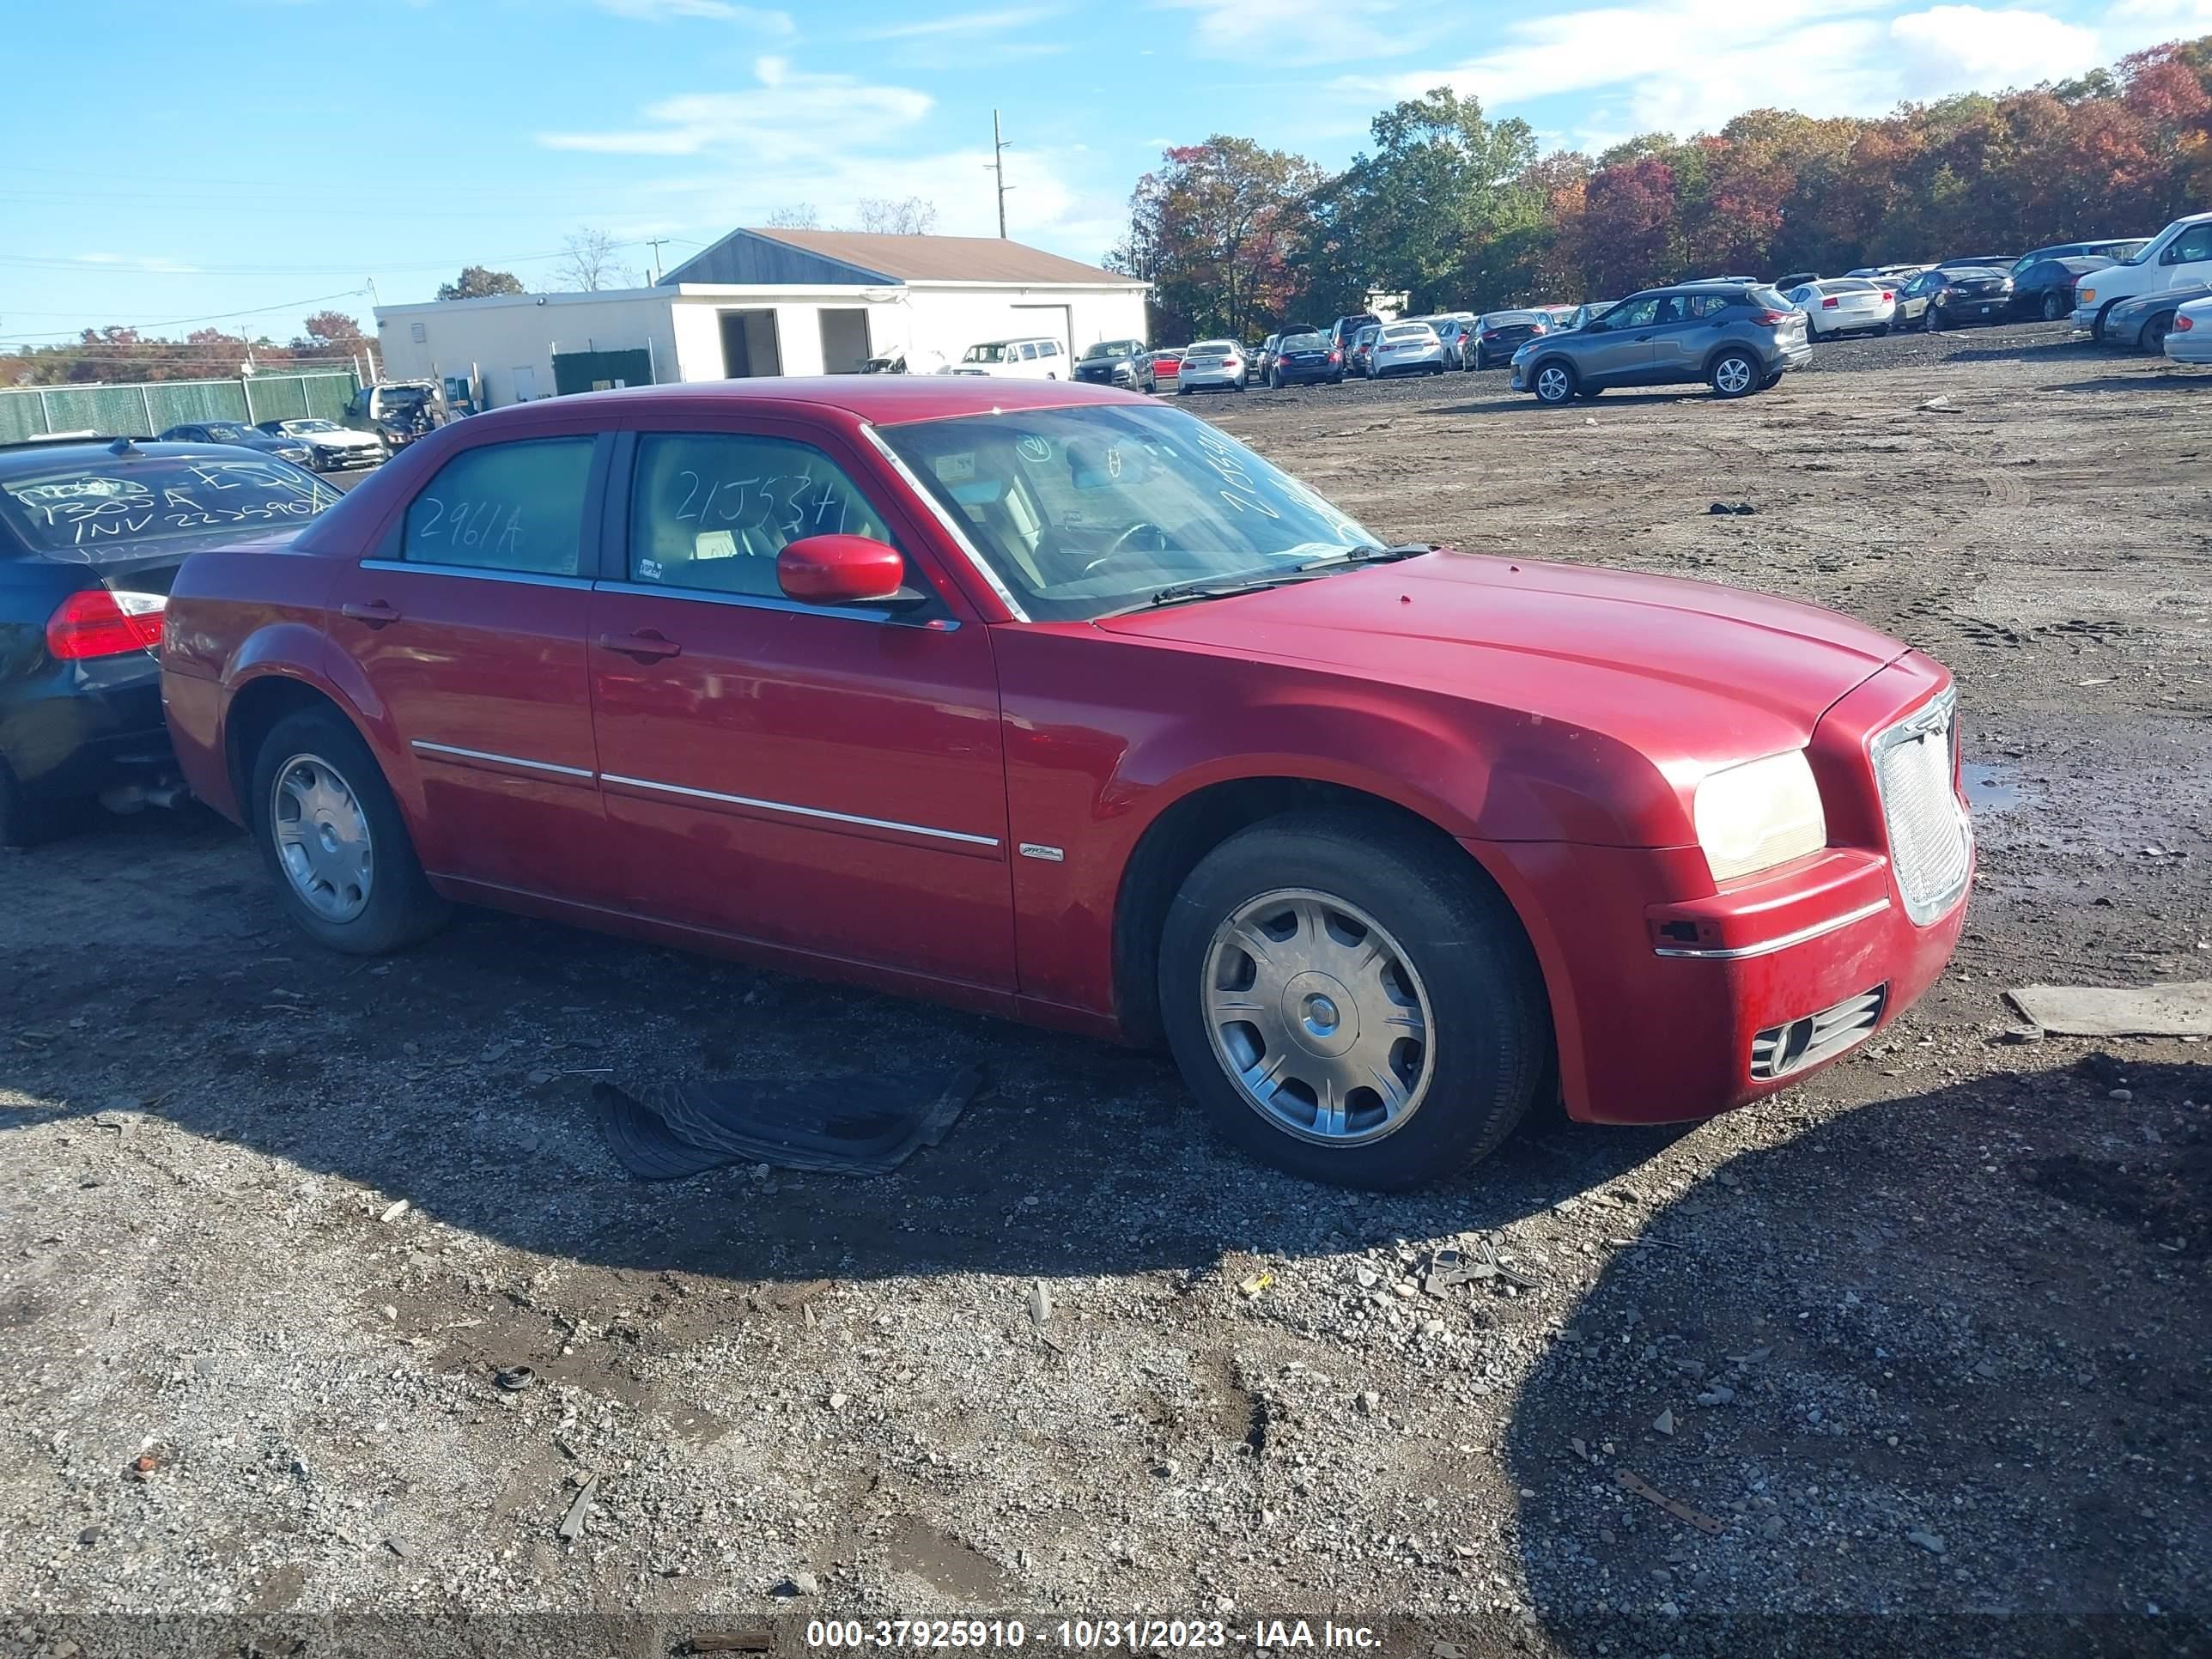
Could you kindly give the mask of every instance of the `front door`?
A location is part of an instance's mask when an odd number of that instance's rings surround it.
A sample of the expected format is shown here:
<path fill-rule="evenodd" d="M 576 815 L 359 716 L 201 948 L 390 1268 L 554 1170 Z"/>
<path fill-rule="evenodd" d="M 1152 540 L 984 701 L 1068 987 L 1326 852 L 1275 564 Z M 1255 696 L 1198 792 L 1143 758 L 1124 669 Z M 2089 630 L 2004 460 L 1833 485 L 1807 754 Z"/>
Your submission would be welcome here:
<path fill-rule="evenodd" d="M 384 725 L 392 787 L 409 805 L 420 858 L 431 874 L 507 890 L 605 902 L 605 845 L 584 646 L 595 545 L 584 531 L 611 441 L 582 433 L 481 444 L 453 455 L 415 496 L 378 555 L 344 571 L 329 626 L 331 646 L 357 664 L 374 697 L 364 714 Z"/>
<path fill-rule="evenodd" d="M 1625 301 L 1607 314 L 1593 339 L 1589 330 L 1577 331 L 1578 348 L 1573 354 L 1578 374 L 1584 385 L 1627 386 L 1643 383 L 1648 376 L 1652 354 L 1650 341 L 1661 296 L 1650 295 Z"/>
<path fill-rule="evenodd" d="M 829 434 L 731 416 L 712 429 L 641 431 L 615 468 L 629 484 L 621 580 L 605 580 L 593 596 L 590 652 L 603 782 L 629 908 L 653 918 L 786 947 L 994 989 L 1013 987 L 1012 921 L 997 683 L 987 629 L 939 598 L 910 610 L 829 608 L 786 599 L 776 581 L 776 553 L 799 536 L 842 532 L 890 542 L 908 551 L 911 583 L 927 589 L 911 525 L 854 483 L 857 469 Z"/>

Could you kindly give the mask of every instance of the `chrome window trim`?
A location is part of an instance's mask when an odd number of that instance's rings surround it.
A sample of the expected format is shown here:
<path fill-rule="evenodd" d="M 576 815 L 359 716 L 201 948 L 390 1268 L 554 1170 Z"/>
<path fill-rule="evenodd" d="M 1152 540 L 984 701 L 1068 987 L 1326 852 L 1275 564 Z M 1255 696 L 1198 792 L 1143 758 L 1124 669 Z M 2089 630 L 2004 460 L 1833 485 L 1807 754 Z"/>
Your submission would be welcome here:
<path fill-rule="evenodd" d="M 746 594 L 611 579 L 591 584 L 594 591 L 714 604 L 746 609 L 839 618 L 883 624 L 902 622 L 902 612 L 873 605 L 836 606 L 811 604 L 779 596 Z M 948 632 L 959 626 L 956 618 L 931 618 L 935 631 Z"/>
<path fill-rule="evenodd" d="M 860 428 L 861 434 L 908 486 L 913 495 L 918 498 L 1016 620 L 1027 623 L 1033 620 L 1008 586 L 970 540 L 963 526 L 951 515 L 914 471 L 879 434 L 872 422 L 862 422 Z"/>
<path fill-rule="evenodd" d="M 515 584 L 587 591 L 595 585 L 590 578 L 379 558 L 360 560 L 360 569 L 417 573 L 453 577 L 470 578 Z"/>
<path fill-rule="evenodd" d="M 1655 955 L 1662 957 L 1688 958 L 1713 961 L 1735 961 L 1762 957 L 1802 944 L 1887 911 L 1890 907 L 1890 898 L 1885 896 L 1840 916 L 1830 918 L 1783 936 L 1747 945 L 1732 947 L 1679 946 L 1655 946 Z"/>
<path fill-rule="evenodd" d="M 792 815 L 800 817 L 910 834 L 990 848 L 1000 846 L 998 838 L 702 789 L 618 775 L 601 773 L 601 782 Z"/>
<path fill-rule="evenodd" d="M 529 759 L 421 739 L 410 739 L 410 747 L 416 751 L 432 756 L 473 760 L 512 766 L 530 770 L 592 781 L 597 775 L 590 769 Z"/>

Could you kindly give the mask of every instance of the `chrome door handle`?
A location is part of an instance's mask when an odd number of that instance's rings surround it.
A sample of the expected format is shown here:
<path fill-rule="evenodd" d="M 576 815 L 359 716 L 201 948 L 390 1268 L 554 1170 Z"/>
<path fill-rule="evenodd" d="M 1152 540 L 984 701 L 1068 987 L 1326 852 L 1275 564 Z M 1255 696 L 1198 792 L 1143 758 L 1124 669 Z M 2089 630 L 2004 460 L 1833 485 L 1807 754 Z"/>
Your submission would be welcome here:
<path fill-rule="evenodd" d="M 603 649 L 642 659 L 653 659 L 673 657 L 681 654 L 681 645 L 653 633 L 648 632 L 623 636 L 601 635 L 596 641 Z"/>
<path fill-rule="evenodd" d="M 364 622 L 374 627 L 379 627 L 402 619 L 402 613 L 385 601 L 380 599 L 368 602 L 344 602 L 340 607 L 342 616 L 347 618 Z"/>

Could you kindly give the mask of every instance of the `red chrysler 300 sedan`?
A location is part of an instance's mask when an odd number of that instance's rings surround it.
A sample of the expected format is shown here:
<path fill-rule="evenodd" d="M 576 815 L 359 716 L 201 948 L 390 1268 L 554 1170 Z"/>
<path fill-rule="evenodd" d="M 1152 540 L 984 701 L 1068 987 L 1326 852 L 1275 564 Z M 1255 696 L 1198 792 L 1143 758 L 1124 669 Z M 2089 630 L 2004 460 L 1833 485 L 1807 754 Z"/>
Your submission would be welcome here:
<path fill-rule="evenodd" d="M 1585 1121 L 1641 1123 L 1710 1115 L 1769 1092 L 1860 1043 L 1929 986 L 1956 943 L 1973 863 L 1946 670 L 1844 617 L 1719 586 L 1389 545 L 1249 449 L 1182 410 L 1111 388 L 938 377 L 847 377 L 641 388 L 518 406 L 435 431 L 291 538 L 193 556 L 170 594 L 161 654 L 167 714 L 191 787 L 258 835 L 297 921 L 335 949 L 380 952 L 422 937 L 455 900 L 526 911 L 1127 1041 L 1164 1040 L 1219 1126 L 1261 1156 L 1322 1179 L 1389 1188 L 1455 1173 L 1496 1146 L 1542 1090 Z"/>

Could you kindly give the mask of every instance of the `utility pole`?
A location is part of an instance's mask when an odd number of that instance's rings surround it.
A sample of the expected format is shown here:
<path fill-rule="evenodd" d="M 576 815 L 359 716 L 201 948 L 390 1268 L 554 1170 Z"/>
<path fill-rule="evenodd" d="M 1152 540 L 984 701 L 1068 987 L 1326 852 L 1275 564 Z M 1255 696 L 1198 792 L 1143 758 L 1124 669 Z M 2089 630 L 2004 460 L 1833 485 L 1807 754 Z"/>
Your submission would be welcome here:
<path fill-rule="evenodd" d="M 994 109 L 994 161 L 988 167 L 995 173 L 999 234 L 1001 240 L 1007 238 L 1006 194 L 1011 187 L 1006 184 L 1004 175 L 1003 151 L 1009 147 L 1001 134 L 1000 111 Z"/>
<path fill-rule="evenodd" d="M 652 283 L 657 285 L 660 276 L 660 262 L 658 250 L 668 239 L 656 237 L 646 240 L 653 251 L 652 262 Z"/>

